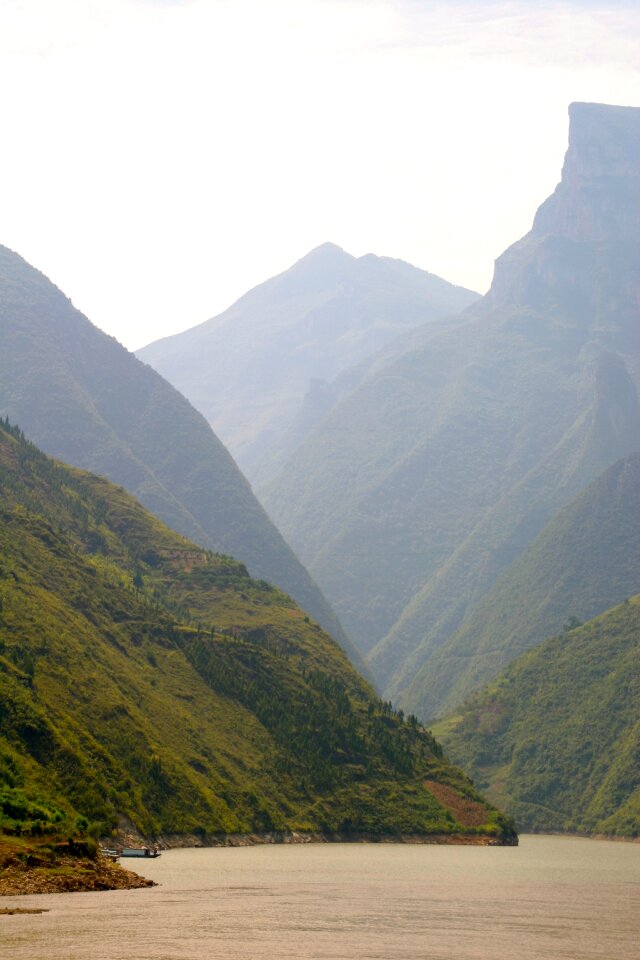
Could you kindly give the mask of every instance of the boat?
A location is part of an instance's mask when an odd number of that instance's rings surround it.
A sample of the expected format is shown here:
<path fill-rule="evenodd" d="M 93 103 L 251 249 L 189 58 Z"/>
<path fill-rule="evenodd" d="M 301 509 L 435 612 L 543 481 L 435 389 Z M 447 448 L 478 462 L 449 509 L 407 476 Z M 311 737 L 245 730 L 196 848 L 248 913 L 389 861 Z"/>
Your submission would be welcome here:
<path fill-rule="evenodd" d="M 131 847 L 124 847 L 118 849 L 118 855 L 121 857 L 155 858 L 161 856 L 161 851 L 154 847 L 143 847 L 139 848 Z"/>

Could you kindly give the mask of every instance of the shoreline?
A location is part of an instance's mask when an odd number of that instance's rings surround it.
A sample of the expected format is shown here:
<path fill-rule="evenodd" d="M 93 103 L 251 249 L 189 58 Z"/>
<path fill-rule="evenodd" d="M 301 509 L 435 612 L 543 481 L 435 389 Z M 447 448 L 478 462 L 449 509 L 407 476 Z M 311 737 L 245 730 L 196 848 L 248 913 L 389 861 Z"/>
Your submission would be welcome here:
<path fill-rule="evenodd" d="M 111 890 L 131 890 L 156 886 L 155 882 L 100 857 L 93 866 L 73 864 L 66 864 L 67 870 L 63 873 L 48 872 L 29 867 L 9 868 L 0 875 L 0 903 L 3 897 L 11 897 L 46 894 L 106 891 Z M 16 909 L 5 910 L 1 909 L 0 913 L 17 913 Z"/>
<path fill-rule="evenodd" d="M 139 875 L 110 860 L 98 853 L 80 849 L 73 848 L 73 844 L 42 838 L 28 844 L 12 842 L 5 835 L 0 853 L 0 898 L 40 894 L 128 889 L 155 886 L 154 882 Z"/>
<path fill-rule="evenodd" d="M 162 849 L 228 847 L 241 847 L 272 844 L 352 843 L 431 845 L 517 846 L 517 840 L 505 841 L 498 837 L 481 835 L 415 834 L 384 835 L 364 833 L 331 833 L 290 831 L 261 833 L 206 835 L 161 835 L 150 842 Z M 137 843 L 149 845 L 149 842 L 136 837 L 132 839 Z"/>
<path fill-rule="evenodd" d="M 597 841 L 604 841 L 630 843 L 640 843 L 640 836 L 630 837 L 619 835 L 596 834 L 580 833 L 573 833 L 554 831 L 521 831 L 518 836 L 547 837 L 574 839 L 585 839 Z"/>

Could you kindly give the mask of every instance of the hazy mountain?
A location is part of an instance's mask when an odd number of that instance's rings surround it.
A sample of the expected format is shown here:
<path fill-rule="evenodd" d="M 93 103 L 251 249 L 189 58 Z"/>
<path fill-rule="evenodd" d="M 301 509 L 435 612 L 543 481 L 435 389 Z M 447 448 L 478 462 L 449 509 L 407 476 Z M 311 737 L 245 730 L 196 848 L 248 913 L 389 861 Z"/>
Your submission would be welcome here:
<path fill-rule="evenodd" d="M 573 617 L 588 620 L 640 591 L 640 453 L 616 463 L 551 520 L 536 539 L 500 576 L 495 585 L 473 609 L 461 627 L 427 662 L 413 680 L 403 699 L 411 710 L 422 716 L 447 715 L 473 692 L 492 678 L 518 655 L 557 631 Z"/>
<path fill-rule="evenodd" d="M 640 288 L 637 253 L 640 246 L 640 109 L 576 103 L 570 109 L 570 139 L 560 185 L 538 212 L 531 232 L 498 259 L 490 293 L 466 311 L 463 323 L 429 340 L 379 370 L 326 416 L 287 464 L 266 495 L 267 508 L 322 587 L 362 651 L 368 653 L 375 675 L 391 696 L 399 698 L 425 662 L 451 636 L 504 570 L 533 540 L 555 513 L 616 460 L 638 449 L 638 303 Z"/>
<path fill-rule="evenodd" d="M 103 835 L 125 822 L 145 833 L 231 833 L 282 830 L 385 834 L 457 834 L 512 839 L 511 826 L 477 794 L 468 780 L 445 760 L 430 733 L 392 711 L 357 674 L 338 645 L 282 592 L 249 577 L 244 567 L 230 558 L 208 552 L 167 528 L 124 491 L 105 480 L 50 460 L 4 425 L 0 429 L 0 830 L 34 832 L 53 829 L 80 813 Z"/>
<path fill-rule="evenodd" d="M 332 380 L 312 379 L 298 412 L 292 420 L 273 436 L 267 451 L 257 467 L 253 482 L 253 486 L 259 498 L 266 492 L 267 498 L 271 480 L 279 475 L 308 435 L 318 426 L 334 407 L 368 379 L 384 369 L 387 365 L 411 350 L 415 344 L 422 346 L 446 330 L 451 330 L 465 322 L 465 312 L 438 320 L 432 320 L 397 336 L 382 348 L 358 363 L 349 367 Z"/>
<path fill-rule="evenodd" d="M 333 611 L 256 500 L 246 479 L 204 419 L 171 385 L 112 338 L 95 328 L 46 277 L 8 249 L 0 247 L 0 414 L 20 423 L 28 437 L 51 455 L 103 475 L 124 486 L 170 526 L 205 547 L 228 553 L 247 564 L 253 576 L 266 579 L 290 593 L 298 602 L 341 642 L 349 645 Z"/>
<path fill-rule="evenodd" d="M 640 714 L 638 693 L 640 689 L 640 597 L 635 597 L 584 625 L 566 630 L 518 658 L 493 682 L 461 708 L 460 715 L 438 726 L 450 757 L 463 766 L 490 798 L 516 817 L 519 829 L 579 831 L 629 836 L 640 836 Z"/>
<path fill-rule="evenodd" d="M 449 283 L 402 261 L 370 255 L 356 258 L 328 242 L 314 250 L 283 273 L 252 289 L 222 314 L 180 334 L 159 340 L 138 351 L 138 356 L 159 371 L 201 411 L 253 481 L 274 474 L 272 459 L 282 444 L 291 445 L 282 436 L 296 417 L 313 380 L 317 389 L 377 351 L 401 333 L 413 327 L 458 312 L 476 299 L 478 295 Z"/>

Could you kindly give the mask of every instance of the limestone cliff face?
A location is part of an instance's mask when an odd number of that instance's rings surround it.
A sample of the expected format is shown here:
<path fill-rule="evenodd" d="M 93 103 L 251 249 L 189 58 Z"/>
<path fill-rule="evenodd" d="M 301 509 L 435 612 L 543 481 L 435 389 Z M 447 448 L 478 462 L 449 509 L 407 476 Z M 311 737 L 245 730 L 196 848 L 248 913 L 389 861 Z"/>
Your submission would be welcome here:
<path fill-rule="evenodd" d="M 611 261 L 638 254 L 640 239 L 640 108 L 575 102 L 569 109 L 569 143 L 559 184 L 554 192 L 539 208 L 530 233 L 507 250 L 497 261 L 490 297 L 499 302 L 527 302 L 537 306 L 558 300 L 564 288 L 574 312 L 583 313 L 581 306 L 592 290 L 608 284 L 605 269 L 611 275 Z M 636 307 L 640 302 L 640 282 L 635 271 L 626 271 L 625 293 L 632 294 Z"/>
<path fill-rule="evenodd" d="M 630 240 L 640 236 L 640 219 L 638 215 L 640 192 L 640 109 L 632 107 L 614 107 L 600 104 L 576 103 L 570 106 L 569 145 L 564 164 L 561 181 L 553 195 L 541 206 L 535 218 L 533 231 L 536 235 L 551 234 L 578 241 L 602 241 L 626 237 Z"/>

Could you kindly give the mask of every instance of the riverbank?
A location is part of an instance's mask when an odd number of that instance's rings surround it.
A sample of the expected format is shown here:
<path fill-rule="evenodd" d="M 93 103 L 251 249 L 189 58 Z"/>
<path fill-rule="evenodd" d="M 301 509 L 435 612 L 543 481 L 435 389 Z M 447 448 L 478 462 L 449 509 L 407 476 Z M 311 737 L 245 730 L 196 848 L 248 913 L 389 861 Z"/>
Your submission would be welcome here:
<path fill-rule="evenodd" d="M 247 847 L 268 844 L 317 844 L 340 843 L 407 844 L 495 846 L 517 846 L 517 838 L 510 842 L 488 835 L 411 834 L 399 835 L 383 835 L 367 833 L 305 833 L 293 831 L 244 834 L 204 835 L 161 835 L 150 840 L 128 832 L 120 842 L 139 846 L 150 845 L 165 849 L 224 847 Z"/>
<path fill-rule="evenodd" d="M 0 835 L 0 896 L 17 896 L 33 894 L 111 890 L 124 890 L 152 886 L 153 882 L 142 877 L 101 856 L 91 845 L 82 841 L 62 841 L 50 838 L 20 838 Z"/>

